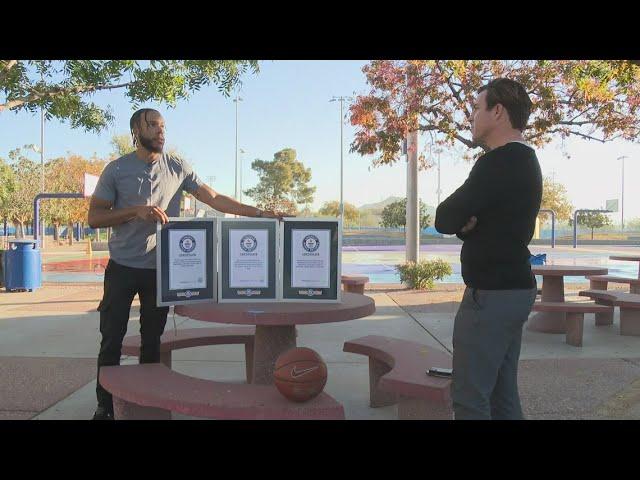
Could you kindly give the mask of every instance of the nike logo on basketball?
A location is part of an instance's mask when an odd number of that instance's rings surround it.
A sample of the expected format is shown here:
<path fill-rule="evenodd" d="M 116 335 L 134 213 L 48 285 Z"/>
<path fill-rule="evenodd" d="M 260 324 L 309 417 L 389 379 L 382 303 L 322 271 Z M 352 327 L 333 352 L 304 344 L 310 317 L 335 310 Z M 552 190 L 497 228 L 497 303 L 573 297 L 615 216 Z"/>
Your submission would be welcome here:
<path fill-rule="evenodd" d="M 316 366 L 305 369 L 298 370 L 296 366 L 294 366 L 291 372 L 291 374 L 292 378 L 296 378 L 306 374 L 319 368 L 320 367 Z"/>

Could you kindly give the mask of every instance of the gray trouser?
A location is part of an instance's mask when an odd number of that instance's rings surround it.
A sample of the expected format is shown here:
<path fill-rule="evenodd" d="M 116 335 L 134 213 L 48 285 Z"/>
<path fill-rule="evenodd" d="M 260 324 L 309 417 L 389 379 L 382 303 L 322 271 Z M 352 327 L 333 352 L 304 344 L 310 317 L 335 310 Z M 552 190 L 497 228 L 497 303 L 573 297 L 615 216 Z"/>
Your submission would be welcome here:
<path fill-rule="evenodd" d="M 453 371 L 452 396 L 455 419 L 524 419 L 520 403 L 517 381 L 517 374 L 522 334 L 522 326 L 527 320 L 536 296 L 536 288 L 520 290 L 482 290 L 467 288 L 455 318 L 453 338 Z"/>

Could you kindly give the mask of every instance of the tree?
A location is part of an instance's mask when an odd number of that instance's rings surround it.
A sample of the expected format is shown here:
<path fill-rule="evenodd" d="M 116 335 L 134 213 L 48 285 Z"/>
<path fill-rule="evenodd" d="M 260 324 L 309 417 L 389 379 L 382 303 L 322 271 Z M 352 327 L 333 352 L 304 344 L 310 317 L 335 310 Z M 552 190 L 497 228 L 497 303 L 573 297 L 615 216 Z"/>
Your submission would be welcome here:
<path fill-rule="evenodd" d="M 124 60 L 68 60 L 62 61 L 40 60 L 0 60 L 0 89 L 5 97 L 0 106 L 0 113 L 6 110 L 35 112 L 43 107 L 47 121 L 55 117 L 62 122 L 69 121 L 72 128 L 82 128 L 88 131 L 99 132 L 113 122 L 113 116 L 109 107 L 103 108 L 88 100 L 94 93 L 107 90 L 121 90 L 135 107 L 146 102 L 164 103 L 174 108 L 179 100 L 188 99 L 192 93 L 212 84 L 217 85 L 219 91 L 226 96 L 239 84 L 241 75 L 250 69 L 254 74 L 260 70 L 256 60 L 156 60 L 146 61 Z"/>
<path fill-rule="evenodd" d="M 625 222 L 625 230 L 636 231 L 640 231 L 640 218 L 636 217 Z"/>
<path fill-rule="evenodd" d="M 593 241 L 594 235 L 594 229 L 603 227 L 612 224 L 611 219 L 605 214 L 601 212 L 582 212 L 577 214 L 577 221 L 578 225 L 586 226 L 591 229 L 591 238 Z M 569 224 L 572 225 L 572 220 L 570 220 Z"/>
<path fill-rule="evenodd" d="M 359 219 L 359 213 L 357 208 L 353 205 L 345 201 L 344 206 L 344 226 L 351 226 L 356 225 Z M 330 201 L 324 203 L 319 212 L 320 215 L 334 217 L 340 217 L 340 201 Z"/>
<path fill-rule="evenodd" d="M 544 177 L 543 182 L 543 189 L 541 205 L 541 209 L 549 209 L 555 212 L 557 221 L 569 221 L 572 217 L 573 207 L 567 197 L 566 189 L 562 184 L 553 182 L 549 177 Z M 545 222 L 549 214 L 545 213 L 540 213 L 539 215 L 541 222 Z"/>
<path fill-rule="evenodd" d="M 9 219 L 9 210 L 10 200 L 16 188 L 16 182 L 13 170 L 9 164 L 4 159 L 0 158 L 0 221 L 5 221 Z"/>
<path fill-rule="evenodd" d="M 136 148 L 133 144 L 132 139 L 130 134 L 117 134 L 112 136 L 111 142 L 112 150 L 110 159 L 112 160 L 136 151 Z M 175 146 L 169 146 L 165 151 L 169 154 L 177 157 L 184 158 L 184 156 Z"/>
<path fill-rule="evenodd" d="M 378 155 L 373 161 L 373 165 L 392 164 L 400 158 L 401 142 L 409 131 L 417 130 L 430 133 L 436 147 L 466 146 L 464 156 L 469 159 L 473 156 L 470 129 L 471 110 L 470 101 L 476 94 L 477 89 L 493 78 L 506 77 L 519 81 L 524 85 L 533 101 L 533 110 L 524 139 L 539 148 L 554 138 L 572 136 L 605 142 L 620 138 L 634 142 L 640 140 L 640 68 L 627 61 L 549 61 L 419 60 L 401 61 L 375 60 L 362 69 L 372 90 L 368 94 L 359 96 L 350 107 L 351 124 L 358 128 L 350 151 L 366 155 Z M 431 167 L 431 160 L 420 154 L 419 159 L 422 168 Z"/>
<path fill-rule="evenodd" d="M 46 163 L 48 186 L 47 190 L 58 193 L 74 193 L 82 191 L 85 172 L 99 176 L 107 161 L 97 158 L 87 159 L 79 155 L 69 154 L 68 156 L 52 160 Z M 58 239 L 59 226 L 68 225 L 68 238 L 69 244 L 73 243 L 73 223 L 85 223 L 88 213 L 89 199 L 49 199 L 42 202 L 43 217 L 50 223 L 54 225 L 54 238 Z"/>
<path fill-rule="evenodd" d="M 110 143 L 113 149 L 111 155 L 113 159 L 118 158 L 131 153 L 136 150 L 135 146 L 133 144 L 132 140 L 131 135 L 127 134 L 123 134 L 119 135 L 115 134 L 112 138 Z"/>
<path fill-rule="evenodd" d="M 273 161 L 265 161 L 257 159 L 252 162 L 252 169 L 258 173 L 259 181 L 255 187 L 243 192 L 255 200 L 258 208 L 280 211 L 293 215 L 297 214 L 298 205 L 305 205 L 313 202 L 313 198 L 316 188 L 308 185 L 312 176 L 310 168 L 305 169 L 303 163 L 297 160 L 296 149 L 287 148 L 275 153 Z"/>
<path fill-rule="evenodd" d="M 21 149 L 17 148 L 9 152 L 10 166 L 13 173 L 14 187 L 7 197 L 6 203 L 7 207 L 6 213 L 9 219 L 16 228 L 16 238 L 23 238 L 24 234 L 24 225 L 32 220 L 33 216 L 33 202 L 34 198 L 40 191 L 40 165 L 24 156 Z"/>
<path fill-rule="evenodd" d="M 406 225 L 406 205 L 407 201 L 406 198 L 387 205 L 382 211 L 380 225 L 386 228 L 394 228 Z M 426 205 L 419 199 L 420 230 L 424 229 L 428 227 L 431 222 L 430 215 L 426 213 Z"/>

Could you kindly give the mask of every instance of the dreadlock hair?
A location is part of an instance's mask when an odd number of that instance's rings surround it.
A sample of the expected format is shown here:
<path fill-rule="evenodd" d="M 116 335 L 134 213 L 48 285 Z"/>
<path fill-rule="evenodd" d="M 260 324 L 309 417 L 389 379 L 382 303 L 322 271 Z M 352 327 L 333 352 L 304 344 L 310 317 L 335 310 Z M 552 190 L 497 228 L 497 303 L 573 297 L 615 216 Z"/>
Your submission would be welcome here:
<path fill-rule="evenodd" d="M 132 140 L 134 147 L 137 147 L 137 140 L 134 133 L 134 125 L 139 127 L 141 123 L 141 120 L 143 117 L 148 126 L 147 114 L 150 112 L 154 112 L 160 115 L 160 112 L 154 109 L 148 108 L 144 108 L 138 110 L 134 113 L 130 119 L 130 131 L 132 138 Z"/>

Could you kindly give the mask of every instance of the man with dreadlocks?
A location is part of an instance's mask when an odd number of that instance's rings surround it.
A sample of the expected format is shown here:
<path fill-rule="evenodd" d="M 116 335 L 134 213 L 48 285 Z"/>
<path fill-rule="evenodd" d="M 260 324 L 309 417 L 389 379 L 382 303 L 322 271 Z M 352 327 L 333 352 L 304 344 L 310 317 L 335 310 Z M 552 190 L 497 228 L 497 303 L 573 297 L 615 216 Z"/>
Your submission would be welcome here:
<path fill-rule="evenodd" d="M 165 122 L 160 113 L 152 109 L 140 109 L 130 119 L 130 128 L 136 150 L 109 163 L 102 173 L 92 197 L 88 214 L 88 223 L 92 228 L 112 227 L 112 234 L 109 240 L 110 259 L 105 270 L 103 298 L 98 307 L 102 339 L 98 357 L 98 374 L 101 366 L 119 365 L 123 339 L 126 333 L 131 304 L 137 292 L 140 300 L 141 346 L 140 363 L 160 362 L 160 338 L 164 330 L 169 308 L 156 306 L 156 222 L 167 223 L 169 217 L 179 216 L 181 192 L 185 190 L 199 200 L 222 212 L 251 217 L 281 218 L 282 215 L 240 203 L 232 198 L 218 193 L 201 181 L 186 161 L 163 152 L 165 137 Z M 94 415 L 93 420 L 113 420 L 112 396 L 98 382 L 96 389 L 98 407 Z"/>

